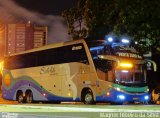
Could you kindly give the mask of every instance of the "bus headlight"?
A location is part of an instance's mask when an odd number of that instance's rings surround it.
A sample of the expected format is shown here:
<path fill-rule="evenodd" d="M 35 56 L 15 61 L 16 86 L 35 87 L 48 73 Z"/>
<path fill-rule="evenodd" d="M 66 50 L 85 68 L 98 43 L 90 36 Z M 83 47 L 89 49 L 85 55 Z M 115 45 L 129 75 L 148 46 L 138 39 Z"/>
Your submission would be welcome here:
<path fill-rule="evenodd" d="M 125 96 L 123 95 L 119 95 L 117 96 L 120 100 L 124 100 L 125 98 Z"/>
<path fill-rule="evenodd" d="M 145 100 L 148 100 L 149 98 L 148 94 L 147 96 L 146 94 L 144 97 Z"/>

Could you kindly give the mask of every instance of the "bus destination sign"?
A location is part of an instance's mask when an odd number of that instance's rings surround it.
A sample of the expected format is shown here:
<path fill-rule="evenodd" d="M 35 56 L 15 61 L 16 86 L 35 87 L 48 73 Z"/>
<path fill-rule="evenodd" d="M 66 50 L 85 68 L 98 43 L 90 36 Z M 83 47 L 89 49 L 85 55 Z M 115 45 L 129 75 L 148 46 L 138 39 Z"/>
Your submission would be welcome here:
<path fill-rule="evenodd" d="M 142 56 L 138 55 L 140 54 L 131 53 L 119 52 L 117 52 L 117 55 L 121 57 L 126 57 L 133 58 L 142 59 Z"/>
<path fill-rule="evenodd" d="M 133 47 L 127 47 L 121 46 L 118 46 L 114 47 L 115 54 L 121 57 L 126 57 L 131 58 L 142 59 L 142 57 L 138 51 L 137 53 L 137 50 Z"/>

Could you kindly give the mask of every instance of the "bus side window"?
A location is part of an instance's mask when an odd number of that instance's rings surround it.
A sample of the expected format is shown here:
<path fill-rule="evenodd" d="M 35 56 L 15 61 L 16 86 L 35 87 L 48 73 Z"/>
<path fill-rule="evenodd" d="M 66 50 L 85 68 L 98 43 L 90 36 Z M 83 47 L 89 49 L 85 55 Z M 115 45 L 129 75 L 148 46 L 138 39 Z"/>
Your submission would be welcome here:
<path fill-rule="evenodd" d="M 47 60 L 47 54 L 45 49 L 44 51 L 42 51 L 39 53 L 37 53 L 37 65 L 39 66 L 43 66 L 48 64 L 46 64 Z"/>
<path fill-rule="evenodd" d="M 99 59 L 94 59 L 94 63 L 97 71 L 97 76 L 98 74 L 99 79 L 106 81 L 110 81 L 110 82 L 114 81 L 113 65 L 112 61 L 105 60 Z"/>
<path fill-rule="evenodd" d="M 110 61 L 99 59 L 95 59 L 94 61 L 96 68 L 100 69 L 101 71 L 106 72 L 112 70 L 113 66 L 113 65 L 112 61 Z"/>
<path fill-rule="evenodd" d="M 87 64 L 88 63 L 88 59 L 83 45 L 81 44 L 77 44 L 77 45 L 72 45 L 60 47 L 47 50 L 47 51 L 43 57 L 41 58 L 44 58 L 46 55 L 46 59 L 44 59 L 42 61 L 47 59 L 46 63 L 45 61 L 46 65 L 55 64 L 69 63 L 74 62 L 78 62 Z M 79 45 L 82 46 L 82 49 L 78 50 L 72 50 L 72 47 L 78 45 L 79 47 Z"/>

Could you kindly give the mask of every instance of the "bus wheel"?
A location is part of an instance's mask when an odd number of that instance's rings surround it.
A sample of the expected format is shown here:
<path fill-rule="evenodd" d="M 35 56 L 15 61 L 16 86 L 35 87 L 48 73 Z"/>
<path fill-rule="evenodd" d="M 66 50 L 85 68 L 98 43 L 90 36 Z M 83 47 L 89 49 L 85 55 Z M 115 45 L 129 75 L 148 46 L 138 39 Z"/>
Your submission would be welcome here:
<path fill-rule="evenodd" d="M 144 105 L 149 105 L 149 102 L 143 102 Z"/>
<path fill-rule="evenodd" d="M 18 103 L 23 103 L 24 101 L 23 93 L 19 92 L 18 94 L 17 92 L 17 99 Z"/>
<path fill-rule="evenodd" d="M 83 103 L 84 101 L 84 104 L 94 104 L 94 100 L 92 91 L 91 90 L 87 90 L 84 95 L 83 101 L 84 99 Z"/>
<path fill-rule="evenodd" d="M 26 94 L 26 103 L 32 103 L 33 101 L 33 95 L 31 91 L 28 91 Z"/>

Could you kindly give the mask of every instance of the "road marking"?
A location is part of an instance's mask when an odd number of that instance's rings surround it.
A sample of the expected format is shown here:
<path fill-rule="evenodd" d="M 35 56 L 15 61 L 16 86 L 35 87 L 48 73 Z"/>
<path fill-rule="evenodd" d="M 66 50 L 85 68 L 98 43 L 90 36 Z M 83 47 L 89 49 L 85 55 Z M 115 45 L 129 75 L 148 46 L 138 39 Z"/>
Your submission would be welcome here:
<path fill-rule="evenodd" d="M 53 110 L 53 113 L 55 109 L 57 113 L 57 109 L 58 110 L 59 110 L 58 112 L 147 112 L 145 113 L 150 112 L 154 113 L 156 112 L 160 112 L 160 110 L 136 110 L 126 109 L 122 109 L 116 108 L 118 109 L 104 108 L 86 108 L 72 107 L 68 106 L 70 107 L 65 107 L 51 106 L 53 107 L 49 106 L 34 106 L 18 105 L 0 105 L 3 106 L 15 108 L 19 108 L 34 109 L 42 109 L 47 110 L 45 109 L 52 110 Z"/>

